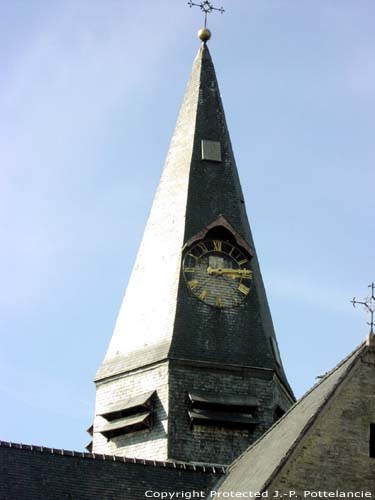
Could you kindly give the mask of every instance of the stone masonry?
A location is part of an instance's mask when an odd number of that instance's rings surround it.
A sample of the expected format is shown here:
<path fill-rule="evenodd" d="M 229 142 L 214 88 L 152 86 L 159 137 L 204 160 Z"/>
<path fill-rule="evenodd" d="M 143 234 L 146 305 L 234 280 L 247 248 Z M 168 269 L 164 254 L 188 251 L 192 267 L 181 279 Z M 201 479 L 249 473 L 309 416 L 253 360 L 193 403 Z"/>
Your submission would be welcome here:
<path fill-rule="evenodd" d="M 334 396 L 330 400 L 317 419 L 310 430 L 301 441 L 283 468 L 269 487 L 270 492 L 276 490 L 282 492 L 295 490 L 301 498 L 305 490 L 317 491 L 321 490 L 332 491 L 375 491 L 375 458 L 369 457 L 369 447 L 370 423 L 375 423 L 375 349 L 370 349 L 360 358 Z"/>

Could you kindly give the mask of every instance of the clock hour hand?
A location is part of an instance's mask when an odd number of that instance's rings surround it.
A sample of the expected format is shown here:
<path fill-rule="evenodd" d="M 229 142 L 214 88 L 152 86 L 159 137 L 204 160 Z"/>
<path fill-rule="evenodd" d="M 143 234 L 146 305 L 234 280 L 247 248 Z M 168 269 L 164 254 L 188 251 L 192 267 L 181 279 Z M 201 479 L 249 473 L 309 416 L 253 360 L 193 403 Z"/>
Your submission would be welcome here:
<path fill-rule="evenodd" d="M 229 276 L 235 279 L 240 277 L 245 278 L 251 278 L 252 276 L 252 271 L 245 269 L 217 268 L 213 268 L 209 266 L 207 269 L 207 273 L 210 275 L 225 276 L 223 275 Z"/>

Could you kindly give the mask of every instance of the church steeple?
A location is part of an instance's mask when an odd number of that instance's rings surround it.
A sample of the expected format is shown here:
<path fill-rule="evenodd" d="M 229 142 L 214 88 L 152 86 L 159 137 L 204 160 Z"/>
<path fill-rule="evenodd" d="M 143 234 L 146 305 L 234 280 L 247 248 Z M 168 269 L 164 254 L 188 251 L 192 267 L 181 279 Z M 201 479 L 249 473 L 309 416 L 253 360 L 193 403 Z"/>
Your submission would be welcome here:
<path fill-rule="evenodd" d="M 275 418 L 288 408 L 293 399 L 282 365 L 248 220 L 214 68 L 207 44 L 203 42 L 195 59 L 164 169 L 144 235 L 106 357 L 97 374 L 97 403 L 94 430 L 94 451 L 146 458 L 163 459 L 173 458 L 187 461 L 228 463 L 269 427 Z"/>

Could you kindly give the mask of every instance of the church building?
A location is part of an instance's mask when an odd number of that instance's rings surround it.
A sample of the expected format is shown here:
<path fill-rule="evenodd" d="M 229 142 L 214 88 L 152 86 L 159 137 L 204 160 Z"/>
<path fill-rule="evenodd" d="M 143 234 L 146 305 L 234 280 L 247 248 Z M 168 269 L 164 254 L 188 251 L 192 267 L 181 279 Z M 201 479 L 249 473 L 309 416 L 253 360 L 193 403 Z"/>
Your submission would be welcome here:
<path fill-rule="evenodd" d="M 283 367 L 247 213 L 213 63 L 207 43 L 210 38 L 209 29 L 199 31 L 201 45 L 194 61 L 163 171 L 136 260 L 108 349 L 95 377 L 96 401 L 87 452 L 75 452 L 0 441 L 0 500 L 59 499 L 137 500 L 147 498 L 250 498 L 254 495 L 311 498 L 319 491 L 333 492 L 331 497 L 358 491 L 365 498 L 375 498 L 375 337 L 372 331 L 365 342 L 327 374 L 297 403 Z"/>

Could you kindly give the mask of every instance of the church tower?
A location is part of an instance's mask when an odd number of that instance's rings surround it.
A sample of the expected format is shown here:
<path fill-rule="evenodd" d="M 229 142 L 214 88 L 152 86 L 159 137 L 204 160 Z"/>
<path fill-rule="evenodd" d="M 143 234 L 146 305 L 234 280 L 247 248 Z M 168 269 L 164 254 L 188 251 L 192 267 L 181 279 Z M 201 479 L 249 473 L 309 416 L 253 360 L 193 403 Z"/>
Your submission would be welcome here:
<path fill-rule="evenodd" d="M 295 401 L 283 369 L 248 219 L 212 59 L 207 44 L 207 29 L 202 36 L 202 44 L 195 59 L 162 175 L 134 267 L 106 356 L 96 376 L 97 393 L 92 448 L 93 452 L 156 460 L 174 460 L 228 464 L 266 431 Z"/>

